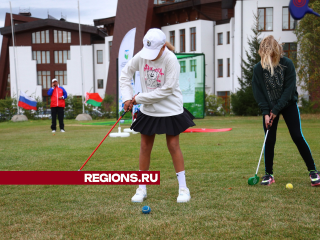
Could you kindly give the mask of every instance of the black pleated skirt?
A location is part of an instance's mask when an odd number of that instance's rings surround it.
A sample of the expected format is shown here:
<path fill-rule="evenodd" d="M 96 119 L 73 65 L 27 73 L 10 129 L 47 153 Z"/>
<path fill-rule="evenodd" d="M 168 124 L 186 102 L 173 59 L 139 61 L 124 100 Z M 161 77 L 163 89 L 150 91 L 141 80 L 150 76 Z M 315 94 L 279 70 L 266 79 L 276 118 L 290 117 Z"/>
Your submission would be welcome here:
<path fill-rule="evenodd" d="M 131 124 L 131 129 L 142 134 L 148 135 L 150 136 L 156 134 L 166 134 L 176 136 L 190 127 L 195 126 L 193 119 L 195 118 L 185 107 L 183 113 L 174 116 L 162 117 L 157 117 L 149 116 L 144 114 L 140 111 L 135 121 Z"/>

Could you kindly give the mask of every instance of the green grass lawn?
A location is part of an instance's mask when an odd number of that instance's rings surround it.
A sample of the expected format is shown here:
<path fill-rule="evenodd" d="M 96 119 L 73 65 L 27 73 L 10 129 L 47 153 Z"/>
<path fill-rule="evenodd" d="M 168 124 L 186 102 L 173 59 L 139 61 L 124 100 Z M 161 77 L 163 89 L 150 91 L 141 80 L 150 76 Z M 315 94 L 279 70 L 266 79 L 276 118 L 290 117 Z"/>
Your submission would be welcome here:
<path fill-rule="evenodd" d="M 268 187 L 257 185 L 250 187 L 247 183 L 248 178 L 254 176 L 264 138 L 261 117 L 208 117 L 200 120 L 195 120 L 196 127 L 205 128 L 233 128 L 231 132 L 211 133 L 189 133 L 180 135 L 180 143 L 185 160 L 187 184 L 192 196 L 190 203 L 177 204 L 178 184 L 171 159 L 166 147 L 165 136 L 157 135 L 151 157 L 151 170 L 161 171 L 161 185 L 148 187 L 148 199 L 143 203 L 131 203 L 131 198 L 135 192 L 136 186 L 0 186 L 0 239 L 267 239 L 320 239 L 319 197 L 320 188 L 311 187 L 307 169 L 292 140 L 283 119 L 279 123 L 275 156 L 274 172 L 276 183 Z M 111 127 L 100 125 L 82 125 L 74 120 L 65 120 L 65 133 L 51 134 L 49 119 L 18 123 L 8 122 L 0 123 L 0 169 L 4 171 L 77 171 L 99 143 Z M 126 138 L 107 138 L 83 170 L 90 171 L 125 171 L 138 170 L 138 160 L 140 144 L 140 135 L 136 134 Z M 307 140 L 318 168 L 320 168 L 320 115 L 302 115 L 302 126 L 304 135 Z M 151 206 L 151 214 L 142 214 L 141 208 L 145 205 Z M 295 187 L 291 190 L 286 190 L 285 185 L 290 182 Z M 264 173 L 263 160 L 259 172 L 260 179 Z"/>

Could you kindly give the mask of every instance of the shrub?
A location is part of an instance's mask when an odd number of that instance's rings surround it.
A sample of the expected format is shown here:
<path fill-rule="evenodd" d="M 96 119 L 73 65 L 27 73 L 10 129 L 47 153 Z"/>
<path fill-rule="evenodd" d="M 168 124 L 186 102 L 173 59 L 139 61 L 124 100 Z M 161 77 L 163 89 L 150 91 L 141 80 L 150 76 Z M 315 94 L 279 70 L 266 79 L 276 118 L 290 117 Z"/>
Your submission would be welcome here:
<path fill-rule="evenodd" d="M 225 102 L 222 98 L 218 97 L 215 95 L 207 95 L 206 93 L 205 104 L 205 112 L 207 116 L 218 116 L 225 115 L 228 111 L 228 107 L 225 107 Z"/>
<path fill-rule="evenodd" d="M 0 121 L 3 121 L 10 120 L 14 114 L 15 115 L 17 112 L 17 101 L 15 98 L 7 97 L 4 99 L 0 99 Z"/>

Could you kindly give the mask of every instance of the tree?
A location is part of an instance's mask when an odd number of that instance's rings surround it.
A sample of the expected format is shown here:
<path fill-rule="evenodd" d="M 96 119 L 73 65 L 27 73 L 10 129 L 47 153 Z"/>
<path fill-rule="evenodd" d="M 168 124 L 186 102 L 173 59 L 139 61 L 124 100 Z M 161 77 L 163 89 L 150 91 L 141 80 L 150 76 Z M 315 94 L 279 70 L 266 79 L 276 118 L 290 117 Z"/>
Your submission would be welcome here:
<path fill-rule="evenodd" d="M 0 99 L 0 121 L 10 120 L 13 115 L 16 114 L 17 110 L 17 102 L 15 98 L 7 97 L 4 99 Z"/>
<path fill-rule="evenodd" d="M 297 67 L 298 83 L 303 89 L 309 91 L 310 101 L 312 102 L 313 108 L 319 107 L 320 103 L 320 45 L 319 47 L 320 39 L 320 18 L 315 16 L 312 14 L 307 14 L 299 23 L 295 31 L 297 38 L 298 48 L 297 59 L 294 60 Z M 316 12 L 320 11 L 320 1 L 310 0 L 309 6 Z"/>
<path fill-rule="evenodd" d="M 241 68 L 243 75 L 243 79 L 238 78 L 240 85 L 240 89 L 235 93 L 231 94 L 231 100 L 232 110 L 235 115 L 252 115 L 256 116 L 260 113 L 260 109 L 254 98 L 253 93 L 252 87 L 253 67 L 262 59 L 258 53 L 261 40 L 259 37 L 261 33 L 258 29 L 259 24 L 259 20 L 257 15 L 253 14 L 255 19 L 254 26 L 250 29 L 252 29 L 253 35 L 249 38 L 248 37 L 249 53 L 246 49 L 245 53 L 248 61 L 242 59 L 243 64 Z"/>
<path fill-rule="evenodd" d="M 117 115 L 116 110 L 117 108 L 115 100 L 114 102 L 115 97 L 113 95 L 109 95 L 105 94 L 105 96 L 103 100 L 102 104 L 100 108 L 101 110 L 107 118 L 116 118 Z"/>

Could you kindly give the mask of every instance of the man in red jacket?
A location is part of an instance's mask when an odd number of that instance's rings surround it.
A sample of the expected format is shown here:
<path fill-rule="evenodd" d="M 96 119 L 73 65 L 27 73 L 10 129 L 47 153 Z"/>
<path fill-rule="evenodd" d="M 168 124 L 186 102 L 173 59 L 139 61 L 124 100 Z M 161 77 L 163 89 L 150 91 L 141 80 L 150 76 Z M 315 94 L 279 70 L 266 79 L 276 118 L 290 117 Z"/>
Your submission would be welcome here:
<path fill-rule="evenodd" d="M 59 124 L 60 130 L 61 132 L 65 132 L 64 128 L 64 124 L 63 120 L 64 116 L 65 100 L 67 97 L 67 93 L 63 87 L 59 86 L 57 79 L 53 79 L 52 82 L 52 88 L 49 89 L 47 93 L 51 97 L 51 101 L 50 108 L 51 106 L 52 126 L 51 124 L 52 133 L 56 132 L 56 116 L 58 113 Z"/>

